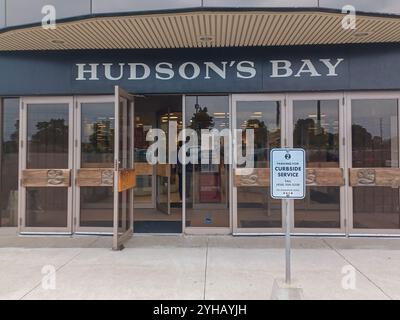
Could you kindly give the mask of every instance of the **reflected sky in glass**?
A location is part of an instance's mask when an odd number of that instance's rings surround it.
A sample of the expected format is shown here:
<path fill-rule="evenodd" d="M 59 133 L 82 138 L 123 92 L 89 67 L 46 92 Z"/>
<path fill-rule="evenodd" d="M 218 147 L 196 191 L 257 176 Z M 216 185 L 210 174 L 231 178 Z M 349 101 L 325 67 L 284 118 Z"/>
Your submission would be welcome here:
<path fill-rule="evenodd" d="M 43 16 L 41 10 L 43 6 L 48 4 L 56 6 L 58 19 L 90 14 L 91 13 L 98 14 L 116 12 L 128 12 L 152 10 L 162 10 L 201 7 L 203 2 L 204 7 L 255 7 L 259 8 L 266 7 L 318 7 L 318 0 L 203 0 L 205 1 L 198 0 L 134 0 L 57 0 L 0 0 L 0 27 L 20 25 L 29 23 L 40 22 Z M 395 14 L 400 14 L 400 0 L 319 0 L 320 7 L 328 8 L 339 9 L 346 5 L 353 5 L 358 11 Z"/>

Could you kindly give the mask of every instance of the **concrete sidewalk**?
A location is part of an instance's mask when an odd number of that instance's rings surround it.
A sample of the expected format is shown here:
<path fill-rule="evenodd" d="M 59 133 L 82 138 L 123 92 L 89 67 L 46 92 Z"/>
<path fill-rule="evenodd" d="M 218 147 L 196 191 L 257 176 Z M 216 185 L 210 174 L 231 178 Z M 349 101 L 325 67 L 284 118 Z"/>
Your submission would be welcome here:
<path fill-rule="evenodd" d="M 109 250 L 111 239 L 106 237 L 60 237 L 56 238 L 36 237 L 21 238 L 3 232 L 0 236 L 0 299 L 270 299 L 274 280 L 284 276 L 284 238 L 277 237 L 173 236 L 136 236 L 129 241 L 124 251 L 116 252 Z M 306 238 L 293 238 L 293 277 L 302 288 L 305 299 L 400 299 L 400 239 L 370 239 Z M 56 290 L 42 289 L 43 266 L 53 266 L 56 270 Z M 344 289 L 342 283 L 349 271 L 355 273 L 355 289 Z"/>

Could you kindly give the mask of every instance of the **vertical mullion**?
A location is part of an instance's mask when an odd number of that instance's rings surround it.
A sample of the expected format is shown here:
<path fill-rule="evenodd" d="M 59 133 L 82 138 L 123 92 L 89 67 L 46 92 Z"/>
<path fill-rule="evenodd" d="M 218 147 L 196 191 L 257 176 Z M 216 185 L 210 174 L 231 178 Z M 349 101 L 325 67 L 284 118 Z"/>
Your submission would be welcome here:
<path fill-rule="evenodd" d="M 398 151 L 397 168 L 400 168 L 400 96 L 398 97 L 397 98 L 397 107 L 398 105 L 397 112 L 397 139 Z M 398 188 L 398 200 L 400 203 L 400 188 Z M 400 217 L 399 218 L 400 220 Z"/>
<path fill-rule="evenodd" d="M 75 175 L 73 170 L 74 168 L 74 144 L 75 146 L 74 140 L 75 132 L 74 134 L 75 126 L 74 127 L 75 102 L 74 97 L 71 97 L 68 103 L 69 107 L 68 111 L 69 117 L 69 126 L 68 124 L 69 131 L 68 158 L 69 156 L 68 163 L 68 167 L 70 174 L 70 185 L 67 190 L 68 200 L 68 205 L 67 209 L 68 215 L 68 221 L 67 226 L 71 235 L 73 232 L 73 225 L 74 227 L 73 221 L 74 203 L 75 203 L 73 195 L 74 193 L 74 179 Z"/>
<path fill-rule="evenodd" d="M 346 113 L 347 118 L 346 121 L 347 145 L 346 149 L 347 153 L 346 160 L 347 158 L 347 166 L 348 170 L 346 173 L 348 181 L 347 186 L 348 193 L 346 191 L 347 201 L 347 222 L 346 231 L 348 237 L 353 230 L 353 224 L 354 226 L 353 220 L 354 216 L 353 211 L 353 188 L 350 184 L 349 173 L 349 169 L 353 168 L 352 157 L 352 147 L 353 143 L 352 130 L 352 98 L 351 94 L 347 93 L 345 101 L 346 101 L 347 112 Z"/>
<path fill-rule="evenodd" d="M 75 114 L 74 120 L 75 126 L 75 136 L 74 140 L 77 141 L 77 144 L 74 143 L 74 149 L 75 153 L 74 156 L 75 160 L 74 167 L 74 182 L 73 184 L 74 194 L 73 198 L 75 203 L 75 211 L 73 215 L 76 220 L 76 224 L 74 223 L 73 227 L 73 231 L 76 232 L 79 230 L 80 218 L 80 188 L 75 182 L 77 178 L 77 173 L 81 166 L 81 122 L 82 124 L 81 117 L 81 102 L 76 97 L 74 102 L 75 106 L 74 108 Z"/>
<path fill-rule="evenodd" d="M 118 250 L 119 243 L 118 239 L 119 237 L 118 230 L 119 224 L 118 226 L 119 203 L 118 184 L 119 150 L 119 108 L 120 100 L 119 87 L 117 86 L 115 87 L 114 106 L 114 149 L 114 184 L 113 188 L 114 198 L 114 206 L 113 229 L 113 249 Z"/>
<path fill-rule="evenodd" d="M 234 168 L 232 158 L 233 160 L 233 141 L 232 136 L 233 128 L 235 128 L 234 121 L 236 118 L 236 114 L 234 114 L 234 108 L 232 100 L 232 94 L 229 94 L 229 115 L 230 113 L 229 122 L 229 132 L 231 133 L 231 137 L 228 136 L 229 142 L 229 150 L 228 148 L 229 153 L 228 158 L 231 161 L 228 161 L 229 183 L 229 193 L 228 197 L 229 201 L 228 208 L 229 206 L 229 228 L 231 233 L 233 233 L 234 217 L 234 209 L 236 206 L 233 201 L 234 196 L 233 194 L 235 191 L 233 180 L 233 170 Z M 225 150 L 224 155 L 225 157 Z M 219 160 L 222 161 L 222 159 Z"/>
<path fill-rule="evenodd" d="M 22 180 L 22 171 L 26 166 L 25 160 L 26 160 L 26 149 L 27 151 L 26 141 L 25 136 L 26 138 L 25 129 L 26 125 L 27 109 L 24 98 L 21 98 L 20 102 L 19 125 L 19 137 L 18 146 L 19 154 L 18 159 L 19 157 L 19 171 L 18 188 L 19 192 L 18 207 L 18 231 L 21 232 L 25 229 L 25 212 L 26 188 L 22 186 L 21 182 Z"/>
<path fill-rule="evenodd" d="M 181 163 L 182 173 L 182 227 L 182 234 L 185 233 L 186 223 L 186 164 L 185 166 L 186 158 L 186 152 L 183 152 L 183 163 Z M 182 135 L 183 139 L 181 149 L 184 144 L 185 144 L 186 138 L 186 96 L 182 94 L 182 121 L 183 125 L 182 130 Z M 178 158 L 179 160 L 179 155 Z"/>
<path fill-rule="evenodd" d="M 348 140 L 346 136 L 347 125 L 346 120 L 346 99 L 345 94 L 343 91 L 340 96 L 339 111 L 339 155 L 340 163 L 339 167 L 343 169 L 343 177 L 344 185 L 340 187 L 340 229 L 347 235 L 347 221 L 348 221 L 347 214 L 347 194 L 346 196 L 348 170 L 347 163 L 347 148 Z"/>
<path fill-rule="evenodd" d="M 232 121 L 231 128 L 231 135 L 232 139 L 231 146 L 232 144 L 231 153 L 231 164 L 232 170 L 231 168 L 232 174 L 233 179 L 234 181 L 236 166 L 236 161 L 235 161 L 237 153 L 236 135 L 237 125 L 237 100 L 236 95 L 231 95 L 231 123 Z M 232 232 L 235 233 L 238 231 L 238 214 L 237 193 L 237 189 L 232 180 L 232 196 L 231 200 L 232 214 Z"/>
<path fill-rule="evenodd" d="M 294 97 L 286 93 L 283 98 L 283 102 L 284 106 L 281 118 L 282 128 L 283 133 L 284 131 L 284 136 L 282 142 L 287 144 L 283 147 L 293 148 L 293 105 Z M 289 210 L 291 224 L 290 228 L 291 232 L 294 232 L 294 201 L 289 201 L 289 205 L 285 207 L 285 201 L 281 200 L 282 216 L 282 228 L 285 228 L 286 223 L 285 219 L 286 215 L 286 210 Z"/>
<path fill-rule="evenodd" d="M 131 169 L 135 169 L 134 148 L 134 142 L 135 136 L 134 138 L 135 124 L 135 105 L 134 96 L 132 96 L 132 100 L 130 101 L 129 102 L 130 114 L 131 116 L 129 120 L 131 123 L 130 131 L 131 139 L 130 151 L 129 156 L 131 160 Z M 129 211 L 130 217 L 129 222 L 130 224 L 129 229 L 131 229 L 133 235 L 134 228 L 133 230 L 134 222 L 133 218 L 134 212 L 134 189 L 130 189 L 130 206 Z"/>
<path fill-rule="evenodd" d="M 3 141 L 4 121 L 4 101 L 1 97 L 0 99 L 0 194 L 2 194 L 2 182 L 1 184 L 3 173 Z M 2 215 L 0 210 L 0 228 L 2 225 Z"/>

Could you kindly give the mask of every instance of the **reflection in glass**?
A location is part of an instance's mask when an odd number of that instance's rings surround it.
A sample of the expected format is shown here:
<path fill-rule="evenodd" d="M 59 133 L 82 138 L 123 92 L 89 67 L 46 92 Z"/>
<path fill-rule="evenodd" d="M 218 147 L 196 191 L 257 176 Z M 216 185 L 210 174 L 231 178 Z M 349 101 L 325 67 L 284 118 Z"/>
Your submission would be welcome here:
<path fill-rule="evenodd" d="M 113 187 L 80 187 L 80 196 L 81 200 L 80 205 L 80 227 L 113 227 Z"/>
<path fill-rule="evenodd" d="M 27 146 L 26 163 L 28 169 L 65 169 L 69 168 L 69 104 L 29 104 L 27 107 Z M 68 188 L 26 188 L 26 227 L 67 227 L 68 209 Z"/>
<path fill-rule="evenodd" d="M 353 187 L 353 227 L 359 229 L 400 229 L 399 191 L 399 188 L 383 187 Z"/>
<path fill-rule="evenodd" d="M 229 227 L 230 223 L 229 218 L 229 164 L 224 164 L 224 147 L 225 139 L 221 137 L 220 144 L 220 164 L 212 164 L 212 158 L 217 156 L 213 150 L 212 143 L 209 144 L 210 148 L 199 151 L 198 158 L 203 160 L 207 159 L 207 163 L 199 164 L 189 164 L 185 166 L 186 174 L 186 226 L 191 227 Z M 185 121 L 186 127 L 196 131 L 198 138 L 198 145 L 201 146 L 201 129 L 216 129 L 220 131 L 223 129 L 229 129 L 229 98 L 226 96 L 186 96 L 186 117 Z"/>
<path fill-rule="evenodd" d="M 54 228 L 57 227 L 67 228 L 68 192 L 67 188 L 26 188 L 26 227 Z"/>
<path fill-rule="evenodd" d="M 306 149 L 306 161 L 308 167 L 339 167 L 339 100 L 317 100 L 315 101 L 294 101 L 293 106 L 293 118 L 294 124 L 293 143 L 294 147 Z"/>
<path fill-rule="evenodd" d="M 27 149 L 27 169 L 64 169 L 68 168 L 69 127 L 69 104 L 33 104 L 27 106 L 27 138 L 28 142 Z"/>
<path fill-rule="evenodd" d="M 352 164 L 354 168 L 373 167 L 398 167 L 398 122 L 397 100 L 352 100 Z"/>
<path fill-rule="evenodd" d="M 242 154 L 246 153 L 246 130 L 250 129 L 254 130 L 254 158 L 255 168 L 270 168 L 269 157 L 271 149 L 281 147 L 281 107 L 279 101 L 239 101 L 236 105 L 236 129 L 243 129 L 242 138 Z M 269 188 L 249 187 L 239 187 L 237 190 L 237 204 L 238 228 L 278 228 L 282 227 L 281 201 L 272 199 Z"/>
<path fill-rule="evenodd" d="M 18 208 L 18 166 L 19 114 L 19 99 L 3 99 L 2 104 L 0 100 L 0 185 L 0 227 L 10 227 L 17 226 Z"/>
<path fill-rule="evenodd" d="M 332 228 L 330 229 L 340 228 L 340 187 L 307 187 L 306 194 L 306 198 L 302 200 L 295 200 L 295 220 L 294 222 L 295 228 Z"/>
<path fill-rule="evenodd" d="M 131 152 L 134 152 L 131 148 L 132 134 L 132 112 L 130 102 L 124 98 L 120 98 L 119 109 L 119 159 L 120 163 L 119 170 L 128 170 L 133 168 L 133 161 Z M 133 221 L 131 221 L 131 211 L 133 208 L 133 189 L 129 189 L 118 193 L 119 202 L 118 213 L 118 233 L 122 235 L 132 227 L 133 227 Z"/>
<path fill-rule="evenodd" d="M 352 100 L 352 166 L 355 168 L 367 168 L 371 167 L 380 168 L 396 168 L 399 166 L 398 149 L 398 100 Z M 353 227 L 361 229 L 400 229 L 399 188 L 395 188 L 376 186 L 370 186 L 366 187 L 353 187 Z"/>
<path fill-rule="evenodd" d="M 113 168 L 114 148 L 114 104 L 110 103 L 81 103 L 81 168 Z"/>
<path fill-rule="evenodd" d="M 135 207 L 146 205 L 151 206 L 153 202 L 152 194 L 153 194 L 152 186 L 153 172 L 153 166 L 146 161 L 146 154 L 147 150 L 151 143 L 145 139 L 149 132 L 155 125 L 155 120 L 154 113 L 146 111 L 141 106 L 142 100 L 137 98 L 135 109 L 135 137 L 134 141 L 135 149 L 134 153 L 135 167 L 137 173 L 136 180 L 136 187 L 134 191 L 135 203 Z"/>
<path fill-rule="evenodd" d="M 241 187 L 237 189 L 237 204 L 238 226 L 240 228 L 282 228 L 282 219 L 281 200 L 275 200 L 270 197 L 270 188 L 252 187 Z"/>
<path fill-rule="evenodd" d="M 308 168 L 321 168 L 340 167 L 339 146 L 339 100 L 310 100 L 308 101 L 293 101 L 293 121 L 294 125 L 293 140 L 293 146 L 296 148 L 304 148 L 306 151 L 306 162 Z M 295 205 L 294 224 L 296 228 L 340 228 L 340 187 L 307 187 L 305 200 L 295 200 Z"/>

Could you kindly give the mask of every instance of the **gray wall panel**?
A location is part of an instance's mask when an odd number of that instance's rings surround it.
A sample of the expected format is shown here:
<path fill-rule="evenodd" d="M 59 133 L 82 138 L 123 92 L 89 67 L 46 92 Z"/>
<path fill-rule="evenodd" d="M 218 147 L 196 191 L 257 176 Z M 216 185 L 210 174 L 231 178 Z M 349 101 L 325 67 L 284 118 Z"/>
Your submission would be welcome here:
<path fill-rule="evenodd" d="M 135 11 L 158 10 L 183 8 L 200 7 L 201 5 L 201 0 L 145 0 L 147 1 L 139 0 L 112 0 L 114 1 L 106 0 L 93 0 L 93 13 L 125 12 L 130 11 Z"/>
<path fill-rule="evenodd" d="M 7 0 L 7 26 L 13 26 L 40 22 L 44 16 L 41 12 L 44 5 L 54 5 L 56 9 L 58 19 L 82 15 L 90 14 L 90 0 L 15 0 Z"/>
<path fill-rule="evenodd" d="M 5 1 L 7 0 L 0 0 L 0 28 L 4 28 L 5 26 Z"/>
<path fill-rule="evenodd" d="M 379 13 L 400 14 L 400 0 L 378 0 L 380 1 L 372 0 L 320 0 L 320 6 L 322 7 L 339 9 L 343 8 L 343 6 L 347 5 L 351 5 L 355 7 L 357 11 L 361 11 Z"/>
<path fill-rule="evenodd" d="M 204 6 L 211 7 L 222 7 L 226 6 L 235 7 L 316 7 L 318 2 L 317 0 L 258 0 L 204 0 Z"/>
<path fill-rule="evenodd" d="M 5 0 L 0 0 L 0 28 L 7 26 L 15 26 L 41 22 L 43 15 L 41 11 L 44 5 L 52 4 L 56 7 L 58 19 L 78 16 L 93 13 L 97 14 L 154 10 L 179 9 L 199 7 L 203 4 L 206 7 L 233 7 L 237 8 L 244 7 L 317 7 L 319 0 L 203 0 L 108 0 Z M 400 0 L 320 0 L 320 7 L 339 9 L 348 4 L 352 5 L 359 11 L 394 14 L 400 14 Z"/>

